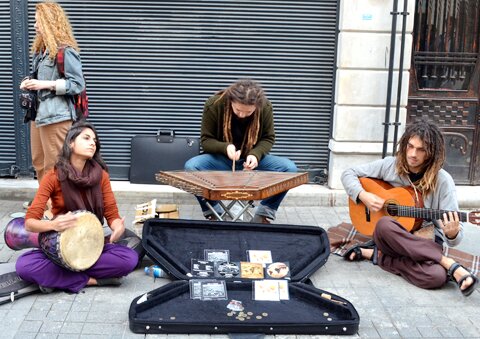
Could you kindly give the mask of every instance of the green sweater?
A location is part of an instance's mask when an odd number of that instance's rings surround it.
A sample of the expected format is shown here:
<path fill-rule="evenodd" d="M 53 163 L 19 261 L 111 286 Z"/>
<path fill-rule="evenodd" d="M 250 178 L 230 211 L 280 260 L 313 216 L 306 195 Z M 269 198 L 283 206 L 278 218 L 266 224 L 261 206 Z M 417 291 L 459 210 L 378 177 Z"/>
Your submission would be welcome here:
<path fill-rule="evenodd" d="M 201 135 L 201 141 L 203 149 L 205 153 L 214 153 L 227 155 L 226 151 L 228 143 L 224 141 L 223 128 L 224 111 L 225 111 L 224 99 L 216 102 L 220 96 L 216 95 L 211 97 L 205 102 L 202 120 Z M 275 135 L 272 104 L 267 100 L 260 113 L 260 123 L 259 136 L 257 142 L 247 155 L 254 155 L 259 162 L 271 149 L 275 141 Z"/>

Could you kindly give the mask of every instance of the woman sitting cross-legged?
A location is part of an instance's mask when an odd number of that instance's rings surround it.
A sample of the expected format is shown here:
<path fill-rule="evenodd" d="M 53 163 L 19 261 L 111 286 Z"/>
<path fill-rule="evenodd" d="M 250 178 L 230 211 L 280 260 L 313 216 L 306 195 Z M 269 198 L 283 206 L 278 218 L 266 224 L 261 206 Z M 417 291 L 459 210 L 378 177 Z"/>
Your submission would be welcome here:
<path fill-rule="evenodd" d="M 72 125 L 67 134 L 58 160 L 54 168 L 46 173 L 41 182 L 32 204 L 28 209 L 25 219 L 25 230 L 32 232 L 63 231 L 76 226 L 78 217 L 74 211 L 85 210 L 94 214 L 102 223 L 105 218 L 112 232 L 109 243 L 105 244 L 97 261 L 88 269 L 78 272 L 70 270 L 59 265 L 50 260 L 42 250 L 36 249 L 23 254 L 18 259 L 16 265 L 17 274 L 23 279 L 38 284 L 43 292 L 51 292 L 54 288 L 76 293 L 86 286 L 99 285 L 120 285 L 122 277 L 127 275 L 135 269 L 139 258 L 135 251 L 127 247 L 112 243 L 120 239 L 125 230 L 124 219 L 120 217 L 113 192 L 111 188 L 107 167 L 100 154 L 100 144 L 96 130 L 90 122 L 80 121 Z M 52 203 L 51 211 L 54 216 L 52 220 L 44 220 L 43 216 L 46 205 L 50 198 Z"/>

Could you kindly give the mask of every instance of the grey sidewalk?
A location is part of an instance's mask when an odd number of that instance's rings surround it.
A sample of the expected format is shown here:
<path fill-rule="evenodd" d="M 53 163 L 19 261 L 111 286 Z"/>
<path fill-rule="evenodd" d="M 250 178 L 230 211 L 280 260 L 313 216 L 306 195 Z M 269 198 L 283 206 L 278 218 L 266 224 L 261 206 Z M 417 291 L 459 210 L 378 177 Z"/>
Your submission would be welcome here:
<path fill-rule="evenodd" d="M 450 283 L 443 289 L 430 291 L 416 288 L 400 278 L 387 273 L 367 262 L 349 263 L 332 254 L 325 266 L 318 270 L 311 278 L 315 286 L 347 298 L 355 307 L 360 315 L 360 329 L 357 338 L 410 338 L 417 337 L 440 338 L 480 338 L 480 294 L 478 290 L 468 298 L 463 297 L 454 283 Z M 121 287 L 90 287 L 78 294 L 70 295 L 59 291 L 49 295 L 34 295 L 0 306 L 0 338 L 7 338 L 222 338 L 228 337 L 215 335 L 140 335 L 130 332 L 128 325 L 128 311 L 131 299 L 170 281 L 163 279 L 154 280 L 145 275 L 141 269 L 137 269 L 125 279 Z M 332 191 L 320 186 L 305 185 L 300 189 L 291 190 L 278 212 L 276 223 L 315 225 L 326 229 L 343 221 L 350 221 L 344 191 Z M 126 226 L 132 225 L 135 205 L 156 198 L 161 202 L 179 203 L 181 219 L 202 219 L 201 212 L 192 196 L 164 186 L 148 185 L 133 185 L 114 181 L 113 186 L 121 213 L 126 217 Z M 0 179 L 0 222 L 3 229 L 10 219 L 10 213 L 22 211 L 22 202 L 33 196 L 37 184 L 32 180 Z M 465 240 L 459 248 L 480 256 L 480 230 L 475 226 L 467 224 Z M 460 190 L 462 208 L 478 207 L 479 187 Z M 0 261 L 14 262 L 20 253 L 10 250 L 4 243 L 2 235 L 0 242 Z M 267 338 L 313 338 L 321 336 L 297 335 L 276 335 Z M 143 264 L 148 265 L 149 261 L 145 260 Z"/>

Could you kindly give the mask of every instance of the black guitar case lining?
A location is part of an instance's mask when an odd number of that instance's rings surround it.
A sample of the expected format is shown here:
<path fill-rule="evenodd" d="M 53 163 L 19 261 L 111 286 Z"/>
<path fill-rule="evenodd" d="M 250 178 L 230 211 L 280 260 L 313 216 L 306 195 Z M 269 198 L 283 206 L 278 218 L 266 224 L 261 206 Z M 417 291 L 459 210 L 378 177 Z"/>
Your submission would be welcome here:
<path fill-rule="evenodd" d="M 359 323 L 359 316 L 352 304 L 348 300 L 309 285 L 308 278 L 327 261 L 330 247 L 326 233 L 322 228 L 309 226 L 273 225 L 233 222 L 217 222 L 194 220 L 150 219 L 144 223 L 142 242 L 149 257 L 178 280 L 136 298 L 132 301 L 129 312 L 130 329 L 136 333 L 191 333 L 214 334 L 241 333 L 290 334 L 353 334 L 357 332 Z M 252 298 L 252 279 L 231 278 L 226 280 L 228 300 L 203 301 L 190 299 L 191 258 L 203 259 L 205 249 L 229 249 L 231 261 L 247 261 L 247 250 L 270 250 L 274 261 L 289 261 L 291 276 L 289 284 L 289 300 L 275 301 L 259 301 Z M 234 316 L 228 316 L 227 305 L 231 299 L 241 301 L 246 311 L 253 313 L 250 319 L 239 320 Z M 268 316 L 255 317 L 264 314 Z"/>

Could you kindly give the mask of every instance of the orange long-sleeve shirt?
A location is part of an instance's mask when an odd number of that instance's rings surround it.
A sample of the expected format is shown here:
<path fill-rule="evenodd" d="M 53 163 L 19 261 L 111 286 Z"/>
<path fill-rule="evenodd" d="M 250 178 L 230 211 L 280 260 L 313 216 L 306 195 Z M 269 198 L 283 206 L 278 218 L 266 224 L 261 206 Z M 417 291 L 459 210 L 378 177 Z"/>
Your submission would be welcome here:
<path fill-rule="evenodd" d="M 50 197 L 52 204 L 52 208 L 51 210 L 54 216 L 65 214 L 69 212 L 65 207 L 60 181 L 58 180 L 56 171 L 53 168 L 51 171 L 47 172 L 41 182 L 38 190 L 33 201 L 26 214 L 25 220 L 32 218 L 39 220 L 41 220 L 48 200 Z M 103 170 L 101 182 L 104 208 L 104 216 L 107 221 L 107 224 L 110 225 L 116 219 L 120 218 L 115 198 L 112 190 L 108 173 Z"/>

